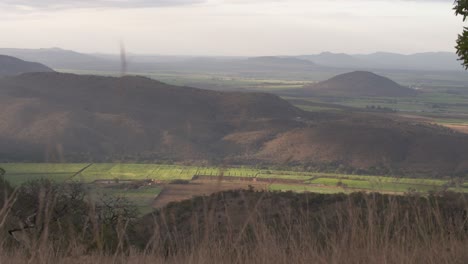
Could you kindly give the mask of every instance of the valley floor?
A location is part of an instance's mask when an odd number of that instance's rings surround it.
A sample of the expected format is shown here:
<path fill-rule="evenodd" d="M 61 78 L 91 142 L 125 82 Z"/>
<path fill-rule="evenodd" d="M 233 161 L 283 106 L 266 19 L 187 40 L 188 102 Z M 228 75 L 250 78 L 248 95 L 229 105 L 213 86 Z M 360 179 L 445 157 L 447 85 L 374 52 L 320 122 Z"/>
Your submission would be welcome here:
<path fill-rule="evenodd" d="M 58 182 L 75 181 L 86 183 L 94 193 L 104 193 L 126 197 L 138 206 L 142 214 L 150 212 L 155 208 L 161 208 L 171 202 L 186 200 L 195 196 L 208 195 L 221 191 L 243 189 L 302 192 L 330 193 L 375 192 L 391 194 L 419 193 L 424 194 L 442 191 L 468 192 L 468 183 L 460 179 L 442 179 L 414 178 L 362 175 L 351 175 L 335 173 L 309 172 L 301 171 L 297 169 L 285 170 L 245 167 L 207 167 L 155 164 L 119 164 L 51 163 L 5 163 L 0 165 L 6 172 L 5 179 L 15 186 L 34 179 L 47 178 Z"/>

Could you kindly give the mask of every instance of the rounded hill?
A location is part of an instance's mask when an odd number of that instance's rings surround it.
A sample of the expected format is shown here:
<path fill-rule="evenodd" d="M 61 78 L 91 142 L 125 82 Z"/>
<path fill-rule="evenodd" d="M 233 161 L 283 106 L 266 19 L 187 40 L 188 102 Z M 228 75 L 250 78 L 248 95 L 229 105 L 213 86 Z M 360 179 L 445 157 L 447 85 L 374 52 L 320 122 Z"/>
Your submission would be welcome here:
<path fill-rule="evenodd" d="M 315 95 L 348 97 L 404 97 L 416 95 L 417 91 L 399 84 L 388 78 L 370 72 L 362 71 L 356 71 L 336 76 L 330 79 L 305 88 L 304 89 L 307 93 L 311 93 Z"/>

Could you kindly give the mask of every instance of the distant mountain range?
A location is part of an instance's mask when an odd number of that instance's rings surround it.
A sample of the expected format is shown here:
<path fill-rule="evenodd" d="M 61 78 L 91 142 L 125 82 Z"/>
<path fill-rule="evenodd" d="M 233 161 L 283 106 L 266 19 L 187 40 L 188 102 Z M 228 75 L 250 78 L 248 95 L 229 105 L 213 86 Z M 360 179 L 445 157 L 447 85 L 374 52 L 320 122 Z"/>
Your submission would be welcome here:
<path fill-rule="evenodd" d="M 194 70 L 200 68 L 207 71 L 228 70 L 250 69 L 254 71 L 283 64 L 284 68 L 288 66 L 306 70 L 312 66 L 318 68 L 322 67 L 329 68 L 341 68 L 353 70 L 378 69 L 407 70 L 434 71 L 464 71 L 455 53 L 445 52 L 432 52 L 407 55 L 380 52 L 366 55 L 354 55 L 325 52 L 317 55 L 281 56 L 255 57 L 251 58 L 241 57 L 209 57 L 175 56 L 144 55 L 128 54 L 129 69 L 133 71 L 170 70 Z M 85 54 L 59 48 L 41 49 L 20 49 L 0 48 L 0 54 L 12 56 L 25 60 L 42 63 L 56 69 L 96 70 L 113 71 L 120 71 L 120 55 L 104 54 Z"/>
<path fill-rule="evenodd" d="M 296 57 L 301 58 L 307 60 L 312 61 L 317 64 L 325 66 L 334 67 L 356 67 L 362 65 L 364 62 L 361 60 L 350 55 L 342 53 L 339 54 L 327 52 L 325 52 L 320 54 L 314 55 L 308 55 L 298 56 Z"/>
<path fill-rule="evenodd" d="M 24 61 L 14 57 L 2 55 L 0 55 L 0 76 L 17 75 L 22 73 L 33 72 L 52 72 L 53 70 L 46 66 L 39 63 L 33 62 Z"/>
<path fill-rule="evenodd" d="M 357 55 L 339 54 L 327 52 L 316 55 L 309 55 L 297 56 L 300 58 L 312 61 L 317 64 L 325 66 L 342 68 L 371 69 L 389 69 L 412 70 L 437 71 L 462 71 L 464 70 L 455 53 L 445 52 L 436 52 L 420 53 L 408 55 L 404 55 L 395 53 L 388 53 L 382 52 L 364 55 Z"/>

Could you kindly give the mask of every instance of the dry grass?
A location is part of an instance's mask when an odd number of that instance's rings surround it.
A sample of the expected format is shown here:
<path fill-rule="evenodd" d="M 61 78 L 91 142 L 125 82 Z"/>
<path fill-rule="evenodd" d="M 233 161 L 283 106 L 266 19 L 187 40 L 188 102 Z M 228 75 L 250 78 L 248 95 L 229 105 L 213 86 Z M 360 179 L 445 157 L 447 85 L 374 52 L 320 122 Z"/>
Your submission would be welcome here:
<path fill-rule="evenodd" d="M 61 241 L 53 236 L 48 228 L 48 212 L 51 202 L 42 202 L 44 228 L 23 234 L 12 246 L 6 235 L 1 236 L 0 263 L 189 263 L 363 263 L 435 263 L 468 263 L 467 197 L 458 193 L 436 198 L 399 197 L 357 194 L 353 196 L 306 194 L 302 195 L 292 194 L 281 195 L 263 192 L 242 191 L 234 196 L 232 191 L 193 200 L 188 208 L 186 203 L 173 204 L 162 211 L 139 222 L 141 234 L 133 235 L 126 231 L 129 223 L 120 223 L 117 235 L 118 245 L 112 250 L 105 250 L 98 246 L 92 249 L 88 245 L 80 243 L 80 235 L 75 235 L 73 241 Z M 9 216 L 8 206 L 15 201 L 13 195 L 0 212 L 0 220 Z M 91 223 L 95 237 L 100 237 L 99 223 Z M 139 236 L 139 243 L 144 243 L 142 247 L 131 241 Z M 57 242 L 69 245 L 65 247 L 58 246 Z M 303 201 L 314 205 L 302 206 Z M 4 235 L 4 224 L 2 220 L 1 226 Z M 290 206 L 295 203 L 300 206 Z M 148 223 L 148 218 L 154 222 Z"/>

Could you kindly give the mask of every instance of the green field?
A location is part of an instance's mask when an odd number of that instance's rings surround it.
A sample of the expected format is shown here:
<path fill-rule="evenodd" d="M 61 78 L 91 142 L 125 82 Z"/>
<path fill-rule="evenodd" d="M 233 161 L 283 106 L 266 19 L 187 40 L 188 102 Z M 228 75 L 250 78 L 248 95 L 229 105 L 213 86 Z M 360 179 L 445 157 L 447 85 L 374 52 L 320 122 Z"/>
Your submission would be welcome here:
<path fill-rule="evenodd" d="M 75 163 L 66 164 L 48 163 L 5 163 L 0 165 L 7 172 L 3 177 L 14 186 L 18 186 L 25 182 L 36 179 L 47 178 L 58 182 L 73 181 L 78 181 L 89 185 L 94 194 L 104 194 L 125 197 L 137 206 L 141 215 L 153 211 L 152 206 L 154 200 L 164 188 L 165 184 L 175 180 L 191 180 L 195 176 L 199 175 L 216 177 L 221 176 L 228 177 L 254 178 L 258 181 L 263 180 L 270 191 L 314 192 L 323 193 L 349 193 L 357 191 L 370 191 L 390 193 L 402 193 L 413 192 L 426 193 L 432 191 L 448 190 L 468 193 L 468 182 L 460 182 L 451 185 L 449 180 L 439 179 L 403 178 L 363 175 L 353 175 L 330 173 L 307 172 L 295 170 L 258 169 L 247 167 L 204 167 L 157 164 L 115 164 L 109 163 L 97 164 Z M 159 182 L 156 186 L 133 186 L 125 185 L 127 180 L 151 180 Z M 111 180 L 111 184 L 104 184 L 96 180 Z"/>
<path fill-rule="evenodd" d="M 98 180 L 114 179 L 125 180 L 144 180 L 149 179 L 168 182 L 177 179 L 186 180 L 190 180 L 196 175 L 238 177 L 254 177 L 262 171 L 245 167 L 231 168 L 209 167 L 181 166 L 177 165 L 145 164 L 113 164 L 109 163 L 101 164 L 65 164 L 43 163 L 6 163 L 0 165 L 7 172 L 5 177 L 11 184 L 16 186 L 27 181 L 42 178 L 47 178 L 59 182 L 70 180 L 78 181 L 86 183 L 92 183 Z M 76 174 L 85 167 L 85 170 L 78 174 Z"/>
<path fill-rule="evenodd" d="M 308 98 L 302 97 L 303 103 L 296 103 L 297 106 L 305 110 L 315 112 L 315 111 L 338 110 L 340 108 L 333 108 L 331 104 L 329 107 L 323 107 L 305 104 L 305 102 L 318 103 L 325 103 L 357 108 L 360 109 L 366 109 L 371 106 L 392 109 L 402 112 L 418 114 L 423 116 L 429 114 L 442 116 L 447 114 L 466 115 L 468 114 L 468 95 L 459 95 L 437 92 L 424 92 L 415 97 L 392 98 L 390 97 L 333 97 L 312 97 Z M 298 98 L 292 97 L 284 97 L 288 100 L 293 100 Z M 460 122 L 458 118 L 451 121 Z"/>
<path fill-rule="evenodd" d="M 113 164 L 109 163 L 99 164 L 64 164 L 42 163 L 5 163 L 0 166 L 6 170 L 5 179 L 15 186 L 33 179 L 46 178 L 61 182 L 69 180 L 92 183 L 98 180 L 153 180 L 163 182 L 169 182 L 175 180 L 191 180 L 195 175 L 253 178 L 270 180 L 272 184 L 283 183 L 287 180 L 290 184 L 302 184 L 307 187 L 311 187 L 320 191 L 320 185 L 328 191 L 329 187 L 338 187 L 342 189 L 352 189 L 389 192 L 405 192 L 410 190 L 420 192 L 435 191 L 449 188 L 453 190 L 468 191 L 468 183 L 463 183 L 459 186 L 450 184 L 449 180 L 439 179 L 403 178 L 366 175 L 353 175 L 329 173 L 259 169 L 247 167 L 204 167 L 156 164 Z"/>

